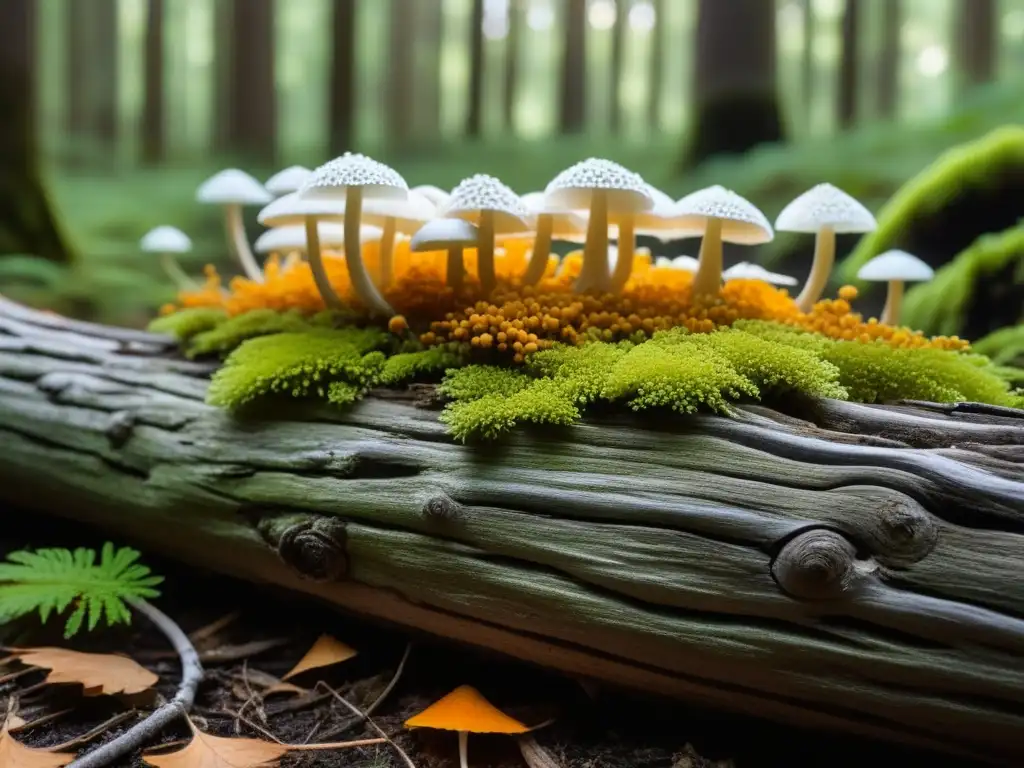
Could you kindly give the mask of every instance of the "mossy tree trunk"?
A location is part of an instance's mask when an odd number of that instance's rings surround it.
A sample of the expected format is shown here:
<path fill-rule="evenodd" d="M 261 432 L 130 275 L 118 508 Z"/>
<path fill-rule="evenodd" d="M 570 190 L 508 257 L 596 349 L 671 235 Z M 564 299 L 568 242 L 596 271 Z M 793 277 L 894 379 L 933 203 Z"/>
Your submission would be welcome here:
<path fill-rule="evenodd" d="M 272 421 L 235 420 L 203 403 L 209 366 L 179 359 L 170 340 L 142 333 L 84 325 L 0 302 L 0 503 L 3 508 L 68 517 L 100 527 L 117 539 L 234 576 L 293 589 L 345 609 L 585 676 L 812 728 L 837 729 L 1014 765 L 1024 762 L 1024 667 L 1024 412 L 970 405 L 903 404 L 880 408 L 824 400 L 737 409 L 732 417 L 691 416 L 644 426 L 628 416 L 587 423 L 560 433 L 515 434 L 492 449 L 451 443 L 425 390 L 380 392 L 347 412 L 274 404 Z"/>
<path fill-rule="evenodd" d="M 40 172 L 35 118 L 36 48 L 35 0 L 5 0 L 0 5 L 0 141 L 0 257 L 5 254 L 30 254 L 53 261 L 66 262 L 71 260 L 72 254 L 55 217 Z"/>
<path fill-rule="evenodd" d="M 691 166 L 717 155 L 742 153 L 760 144 L 783 140 L 784 134 L 777 86 L 776 23 L 775 3 L 770 0 L 700 0 L 697 12 L 696 45 L 693 92 L 694 123 L 684 159 L 684 166 Z"/>

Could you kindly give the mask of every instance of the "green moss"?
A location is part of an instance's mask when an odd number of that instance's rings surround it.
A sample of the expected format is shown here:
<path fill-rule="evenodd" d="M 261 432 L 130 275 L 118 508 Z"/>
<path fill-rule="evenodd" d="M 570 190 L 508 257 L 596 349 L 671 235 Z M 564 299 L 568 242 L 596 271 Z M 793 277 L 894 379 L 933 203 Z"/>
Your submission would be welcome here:
<path fill-rule="evenodd" d="M 181 341 L 187 341 L 198 334 L 212 330 L 227 320 L 227 314 L 221 309 L 201 307 L 183 309 L 155 319 L 147 326 L 150 332 L 170 335 Z"/>
<path fill-rule="evenodd" d="M 415 351 L 400 352 L 387 358 L 379 378 L 378 384 L 382 386 L 394 386 L 427 375 L 440 373 L 451 367 L 458 366 L 462 360 L 460 356 L 453 353 L 442 347 L 434 347 Z"/>
<path fill-rule="evenodd" d="M 988 277 L 1002 272 L 1016 263 L 1019 281 L 1024 283 L 1024 224 L 1000 233 L 983 235 L 951 262 L 938 270 L 932 281 L 915 286 L 907 293 L 903 309 L 903 319 L 907 325 L 930 335 L 958 335 L 963 333 L 966 313 L 976 285 Z M 1024 320 L 1024 306 L 1020 311 Z"/>
<path fill-rule="evenodd" d="M 520 371 L 505 367 L 481 365 L 471 365 L 466 367 L 449 370 L 438 388 L 441 395 L 456 401 L 468 401 L 490 396 L 501 397 L 509 397 L 528 387 L 533 381 L 531 377 Z"/>
<path fill-rule="evenodd" d="M 487 394 L 480 397 L 459 401 L 446 406 L 440 417 L 441 422 L 445 424 L 454 438 L 463 441 L 476 437 L 492 440 L 509 431 L 519 424 L 526 423 L 567 426 L 579 420 L 581 414 L 570 398 L 561 382 L 551 379 L 527 379 L 526 385 L 509 395 L 498 393 Z"/>
<path fill-rule="evenodd" d="M 858 284 L 856 274 L 863 265 L 876 255 L 895 246 L 911 222 L 939 211 L 964 189 L 984 187 L 993 170 L 1013 166 L 1024 166 L 1024 126 L 1008 125 L 992 131 L 980 139 L 950 149 L 897 191 L 877 216 L 878 228 L 864 237 L 850 256 L 840 265 L 837 275 L 842 282 Z"/>
<path fill-rule="evenodd" d="M 312 327 L 306 318 L 296 311 L 280 312 L 269 309 L 260 309 L 233 316 L 211 329 L 198 334 L 191 339 L 186 352 L 191 356 L 230 352 L 248 339 L 272 334 L 303 331 Z"/>

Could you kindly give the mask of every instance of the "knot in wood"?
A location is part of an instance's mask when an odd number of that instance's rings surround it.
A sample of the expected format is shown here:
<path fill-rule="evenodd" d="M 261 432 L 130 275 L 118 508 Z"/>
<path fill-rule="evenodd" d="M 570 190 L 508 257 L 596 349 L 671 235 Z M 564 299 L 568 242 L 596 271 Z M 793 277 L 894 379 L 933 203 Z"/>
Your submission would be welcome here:
<path fill-rule="evenodd" d="M 935 546 L 938 538 L 938 529 L 929 513 L 919 508 L 897 503 L 890 503 L 882 506 L 879 512 L 879 518 L 881 541 L 877 542 L 878 550 L 876 554 L 880 561 L 888 565 L 903 566 L 910 565 L 921 560 L 929 554 Z"/>
<path fill-rule="evenodd" d="M 838 532 L 826 529 L 814 529 L 800 533 L 785 543 L 773 562 L 771 568 L 772 575 L 782 590 L 793 597 L 808 600 L 828 600 L 847 596 L 855 586 L 859 575 L 855 548 L 851 542 Z"/>
<path fill-rule="evenodd" d="M 342 579 L 347 575 L 349 562 L 346 550 L 346 529 L 344 521 L 331 518 L 317 518 L 292 525 L 282 532 L 278 542 L 277 551 L 282 560 L 303 577 L 315 581 L 332 581 Z"/>
<path fill-rule="evenodd" d="M 446 494 L 439 494 L 429 499 L 423 506 L 422 511 L 423 516 L 429 519 L 442 520 L 452 520 L 460 517 L 462 513 L 460 505 Z"/>
<path fill-rule="evenodd" d="M 105 430 L 105 434 L 111 447 L 116 448 L 121 448 L 127 441 L 131 435 L 135 425 L 135 418 L 132 413 L 125 411 L 117 411 L 111 415 Z"/>

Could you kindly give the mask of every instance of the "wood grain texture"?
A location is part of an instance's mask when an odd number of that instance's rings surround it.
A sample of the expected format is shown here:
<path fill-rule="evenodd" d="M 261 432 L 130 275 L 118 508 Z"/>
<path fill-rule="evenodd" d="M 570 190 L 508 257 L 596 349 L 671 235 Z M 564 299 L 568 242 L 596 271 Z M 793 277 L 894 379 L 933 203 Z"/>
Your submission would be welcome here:
<path fill-rule="evenodd" d="M 452 444 L 431 408 L 416 405 L 408 393 L 381 392 L 346 412 L 274 403 L 259 420 L 235 418 L 203 404 L 209 365 L 179 360 L 169 339 L 69 322 L 0 302 L 0 500 L 6 508 L 61 515 L 103 527 L 121 540 L 239 577 L 305 592 L 346 609 L 567 671 L 786 722 L 888 738 L 1014 765 L 1024 756 L 1024 432 L 1024 413 L 966 405 L 872 407 L 847 403 L 802 401 L 738 408 L 733 417 L 699 416 L 648 423 L 625 418 L 591 422 L 555 434 L 523 431 L 493 446 Z"/>

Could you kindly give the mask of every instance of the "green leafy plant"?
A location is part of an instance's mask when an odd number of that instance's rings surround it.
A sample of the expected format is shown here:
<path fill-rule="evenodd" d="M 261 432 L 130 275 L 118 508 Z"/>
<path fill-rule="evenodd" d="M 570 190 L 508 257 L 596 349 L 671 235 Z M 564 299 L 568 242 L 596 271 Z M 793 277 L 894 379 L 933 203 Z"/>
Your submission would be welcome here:
<path fill-rule="evenodd" d="M 0 624 L 36 612 L 44 623 L 53 615 L 72 609 L 65 623 L 64 638 L 71 638 L 84 627 L 94 630 L 104 618 L 109 625 L 130 623 L 131 617 L 126 601 L 135 598 L 155 598 L 160 593 L 154 588 L 163 581 L 162 577 L 152 575 L 149 568 L 137 562 L 140 554 L 131 548 L 118 548 L 108 542 L 102 548 L 98 558 L 95 550 L 84 548 L 69 549 L 53 548 L 12 552 L 0 566 Z"/>

